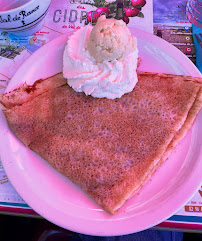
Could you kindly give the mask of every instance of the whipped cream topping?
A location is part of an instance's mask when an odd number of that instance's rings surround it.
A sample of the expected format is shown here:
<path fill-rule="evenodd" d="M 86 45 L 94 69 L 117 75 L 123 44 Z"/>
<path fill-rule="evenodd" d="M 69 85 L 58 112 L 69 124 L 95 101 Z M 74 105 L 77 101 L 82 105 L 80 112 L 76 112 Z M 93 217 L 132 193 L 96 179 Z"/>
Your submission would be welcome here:
<path fill-rule="evenodd" d="M 104 61 L 101 63 L 97 63 L 93 57 L 92 57 L 87 49 L 87 46 L 90 34 L 93 27 L 91 26 L 85 26 L 79 30 L 74 33 L 69 39 L 66 46 L 63 57 L 63 74 L 66 79 L 67 77 L 67 82 L 75 91 L 79 92 L 83 92 L 87 95 L 90 95 L 94 97 L 101 98 L 105 97 L 111 99 L 120 98 L 124 94 L 132 91 L 138 80 L 136 72 L 138 55 L 138 51 L 137 48 L 126 57 L 124 59 L 108 61 Z"/>

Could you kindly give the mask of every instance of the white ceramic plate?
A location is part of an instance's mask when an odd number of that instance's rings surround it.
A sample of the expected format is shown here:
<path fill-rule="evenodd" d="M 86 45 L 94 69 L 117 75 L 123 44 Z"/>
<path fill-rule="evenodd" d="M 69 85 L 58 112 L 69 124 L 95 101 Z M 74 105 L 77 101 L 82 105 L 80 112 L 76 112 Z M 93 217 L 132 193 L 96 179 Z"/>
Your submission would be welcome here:
<path fill-rule="evenodd" d="M 158 170 L 147 184 L 143 188 L 140 193 L 129 200 L 120 210 L 116 215 L 112 216 L 106 213 L 85 194 L 67 179 L 54 170 L 40 157 L 28 149 L 24 147 L 8 128 L 7 123 L 2 113 L 0 113 L 0 151 L 3 165 L 8 176 L 13 185 L 25 201 L 37 212 L 42 216 L 52 222 L 66 229 L 85 234 L 103 236 L 108 236 L 128 234 L 143 230 L 158 224 L 172 215 L 188 201 L 200 186 L 201 181 L 202 159 L 201 161 L 202 154 L 200 138 L 202 135 L 202 127 L 199 125 L 202 120 L 202 113 L 200 113 L 196 119 L 194 124 L 185 137 L 175 149 L 169 158 Z M 137 36 L 138 40 L 139 55 L 142 60 L 140 69 L 145 71 L 173 73 L 196 76 L 200 76 L 199 72 L 189 59 L 177 49 L 165 41 L 155 36 L 139 30 L 131 30 L 133 34 Z M 69 33 L 54 40 L 38 50 L 22 65 L 10 82 L 7 91 L 11 90 L 26 81 L 31 84 L 37 79 L 47 77 L 62 71 L 62 56 L 65 44 Z"/>

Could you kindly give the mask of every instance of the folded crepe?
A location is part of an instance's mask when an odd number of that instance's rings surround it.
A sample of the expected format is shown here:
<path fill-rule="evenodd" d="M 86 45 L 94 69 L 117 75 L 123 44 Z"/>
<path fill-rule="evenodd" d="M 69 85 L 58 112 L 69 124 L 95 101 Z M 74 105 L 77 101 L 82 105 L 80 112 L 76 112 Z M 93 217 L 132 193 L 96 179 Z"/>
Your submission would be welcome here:
<path fill-rule="evenodd" d="M 76 184 L 109 213 L 113 214 L 133 195 L 137 193 L 140 189 L 166 159 L 170 153 L 191 126 L 202 105 L 202 79 L 191 77 L 163 74 L 138 72 L 138 82 L 134 90 L 118 99 L 112 100 L 104 98 L 93 98 L 82 93 L 78 93 L 68 86 L 61 73 L 44 80 L 38 80 L 31 86 L 26 84 L 15 90 L 0 96 L 0 102 L 10 128 L 21 141 L 26 146 L 41 156 L 53 167 Z"/>

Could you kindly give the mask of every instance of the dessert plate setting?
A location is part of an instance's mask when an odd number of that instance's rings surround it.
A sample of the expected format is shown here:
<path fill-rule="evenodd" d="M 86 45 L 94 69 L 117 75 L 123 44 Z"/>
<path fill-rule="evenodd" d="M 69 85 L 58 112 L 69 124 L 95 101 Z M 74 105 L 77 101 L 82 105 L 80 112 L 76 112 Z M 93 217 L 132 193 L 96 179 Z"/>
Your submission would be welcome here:
<path fill-rule="evenodd" d="M 113 216 L 105 212 L 82 191 L 75 185 L 55 170 L 44 160 L 38 155 L 27 148 L 16 138 L 9 128 L 5 118 L 1 110 L 0 115 L 0 150 L 2 162 L 5 170 L 12 184 L 28 205 L 43 217 L 59 226 L 69 230 L 90 235 L 105 236 L 113 236 L 129 234 L 149 228 L 163 221 L 171 216 L 184 205 L 194 194 L 198 189 L 201 183 L 202 155 L 200 136 L 202 136 L 202 128 L 199 123 L 202 121 L 202 112 L 199 113 L 192 127 L 173 151 L 166 162 L 161 166 L 137 195 L 128 200 L 124 206 Z M 177 49 L 165 41 L 155 36 L 140 30 L 130 29 L 132 34 L 136 35 L 138 42 L 138 49 L 141 60 L 139 70 L 143 71 L 195 76 L 201 78 L 201 74 L 191 61 L 182 53 Z M 22 83 L 33 84 L 37 79 L 49 77 L 57 73 L 62 72 L 63 66 L 63 53 L 67 40 L 72 33 L 68 33 L 48 43 L 33 54 L 18 70 L 10 82 L 6 90 L 7 92 L 19 87 Z"/>

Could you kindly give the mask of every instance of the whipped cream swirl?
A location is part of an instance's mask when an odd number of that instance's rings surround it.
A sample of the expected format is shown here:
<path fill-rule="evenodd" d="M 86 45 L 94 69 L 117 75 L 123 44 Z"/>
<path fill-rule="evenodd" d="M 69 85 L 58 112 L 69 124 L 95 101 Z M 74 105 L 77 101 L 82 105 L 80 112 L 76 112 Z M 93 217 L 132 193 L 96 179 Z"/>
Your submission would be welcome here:
<path fill-rule="evenodd" d="M 138 80 L 136 72 L 138 55 L 138 52 L 137 48 L 126 57 L 124 59 L 108 61 L 105 61 L 101 63 L 97 63 L 87 50 L 87 45 L 92 28 L 92 26 L 85 26 L 79 30 L 74 33 L 69 39 L 66 46 L 63 57 L 63 74 L 66 79 L 67 77 L 67 82 L 75 91 L 79 92 L 83 92 L 87 95 L 92 95 L 90 96 L 101 98 L 105 97 L 111 99 L 120 98 L 124 94 L 132 91 Z"/>

